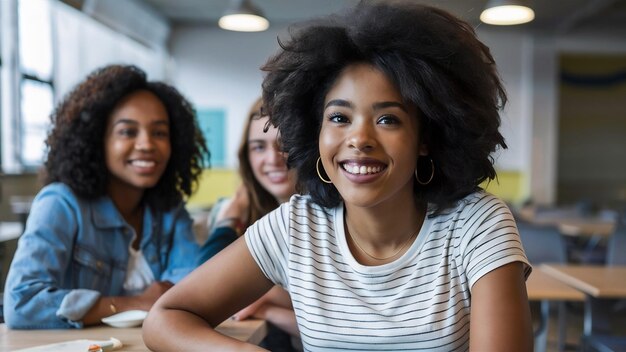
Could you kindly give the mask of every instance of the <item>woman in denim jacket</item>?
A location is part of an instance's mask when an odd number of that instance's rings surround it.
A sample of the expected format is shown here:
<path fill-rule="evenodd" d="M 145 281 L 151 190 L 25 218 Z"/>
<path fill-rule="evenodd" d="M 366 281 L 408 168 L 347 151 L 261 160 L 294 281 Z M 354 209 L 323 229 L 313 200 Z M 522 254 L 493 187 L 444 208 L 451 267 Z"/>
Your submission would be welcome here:
<path fill-rule="evenodd" d="M 45 186 L 34 200 L 25 231 L 21 237 L 7 279 L 4 296 L 4 315 L 8 327 L 21 329 L 76 328 L 100 323 L 101 318 L 120 312 L 134 309 L 149 310 L 158 297 L 194 268 L 199 249 L 192 232 L 192 221 L 184 207 L 183 198 L 190 195 L 202 170 L 204 156 L 209 154 L 197 124 L 192 106 L 176 89 L 163 83 L 147 81 L 145 73 L 134 66 L 107 66 L 94 72 L 62 101 L 52 116 L 53 127 L 47 139 L 48 153 L 44 173 Z"/>

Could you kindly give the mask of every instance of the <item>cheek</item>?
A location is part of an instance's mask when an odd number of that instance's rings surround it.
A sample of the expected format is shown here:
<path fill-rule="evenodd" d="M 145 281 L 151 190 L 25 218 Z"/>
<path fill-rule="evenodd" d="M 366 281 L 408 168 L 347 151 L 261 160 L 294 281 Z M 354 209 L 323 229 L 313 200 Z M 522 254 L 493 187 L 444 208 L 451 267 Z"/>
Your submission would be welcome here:
<path fill-rule="evenodd" d="M 250 153 L 248 159 L 253 172 L 257 179 L 259 177 L 261 173 L 261 169 L 263 161 L 263 155 L 255 153 Z"/>
<path fill-rule="evenodd" d="M 324 156 L 325 158 L 327 152 L 336 144 L 339 139 L 338 136 L 334 136 L 329 130 L 322 127 L 319 137 L 319 141 L 318 148 L 319 146 L 320 155 Z"/>
<path fill-rule="evenodd" d="M 169 161 L 169 160 L 171 156 L 172 147 L 171 149 L 171 144 L 168 140 L 168 142 L 164 143 L 164 145 L 162 148 L 162 152 L 166 160 Z"/>
<path fill-rule="evenodd" d="M 115 159 L 122 151 L 122 144 L 112 139 L 107 139 L 106 141 L 105 139 L 104 154 L 105 160 L 109 161 Z"/>

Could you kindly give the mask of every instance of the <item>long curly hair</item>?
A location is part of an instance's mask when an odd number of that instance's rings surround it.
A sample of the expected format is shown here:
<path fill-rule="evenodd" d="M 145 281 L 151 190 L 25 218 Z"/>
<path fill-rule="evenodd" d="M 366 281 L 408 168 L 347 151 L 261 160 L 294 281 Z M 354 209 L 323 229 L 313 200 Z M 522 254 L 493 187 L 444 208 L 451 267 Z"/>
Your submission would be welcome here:
<path fill-rule="evenodd" d="M 253 104 L 248 114 L 243 131 L 238 152 L 239 168 L 239 174 L 243 183 L 246 188 L 251 204 L 248 216 L 249 224 L 251 224 L 280 205 L 274 196 L 262 186 L 255 176 L 249 158 L 250 153 L 248 140 L 251 122 L 266 116 L 262 112 L 262 99 L 258 98 Z"/>
<path fill-rule="evenodd" d="M 435 168 L 433 180 L 427 185 L 415 184 L 414 191 L 418 199 L 435 204 L 435 214 L 453 205 L 460 199 L 478 189 L 481 182 L 496 177 L 491 154 L 498 147 L 507 148 L 504 139 L 498 130 L 500 125 L 499 111 L 507 101 L 506 95 L 488 47 L 478 40 L 472 26 L 442 10 L 408 1 L 361 1 L 357 6 L 342 14 L 330 16 L 291 27 L 287 40 L 279 40 L 280 50 L 264 64 L 263 98 L 272 123 L 279 128 L 283 150 L 288 153 L 288 165 L 298 170 L 298 191 L 310 194 L 315 202 L 327 207 L 333 207 L 339 204 L 341 197 L 334 185 L 322 183 L 318 178 L 315 164 L 319 154 L 318 140 L 323 116 L 323 104 L 326 95 L 344 68 L 354 63 L 366 63 L 380 70 L 395 84 L 405 101 L 418 106 L 422 140 L 426 143 Z M 430 159 L 418 158 L 417 170 L 424 173 L 420 180 L 427 180 L 431 170 Z"/>
<path fill-rule="evenodd" d="M 205 157 L 210 155 L 196 120 L 193 106 L 173 87 L 161 82 L 147 81 L 145 72 L 134 66 L 111 65 L 96 70 L 80 83 L 61 101 L 50 117 L 54 128 L 49 132 L 46 142 L 48 150 L 43 177 L 44 183 L 61 182 L 69 186 L 76 195 L 88 199 L 94 199 L 105 195 L 109 174 L 105 163 L 104 146 L 104 137 L 107 121 L 116 105 L 125 97 L 138 90 L 145 90 L 154 94 L 164 105 L 168 113 L 170 125 L 170 140 L 172 151 L 167 167 L 156 185 L 145 192 L 143 201 L 157 209 L 165 210 L 175 206 L 194 191 L 203 168 Z"/>

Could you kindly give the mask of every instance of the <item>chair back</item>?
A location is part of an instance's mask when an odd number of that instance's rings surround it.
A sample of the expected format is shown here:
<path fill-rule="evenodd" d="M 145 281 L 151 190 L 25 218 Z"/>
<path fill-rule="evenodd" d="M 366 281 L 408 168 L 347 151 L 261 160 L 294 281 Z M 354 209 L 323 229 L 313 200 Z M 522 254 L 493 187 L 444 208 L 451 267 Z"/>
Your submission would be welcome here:
<path fill-rule="evenodd" d="M 614 232 L 611 236 L 607 244 L 607 255 L 606 262 L 608 266 L 617 265 L 626 265 L 626 255 L 623 254 L 626 253 L 626 218 L 623 213 L 616 221 L 616 227 Z"/>
<path fill-rule="evenodd" d="M 537 225 L 526 222 L 518 221 L 517 225 L 526 255 L 532 265 L 544 263 L 566 263 L 567 259 L 565 243 L 558 229 L 553 226 L 549 226 Z"/>

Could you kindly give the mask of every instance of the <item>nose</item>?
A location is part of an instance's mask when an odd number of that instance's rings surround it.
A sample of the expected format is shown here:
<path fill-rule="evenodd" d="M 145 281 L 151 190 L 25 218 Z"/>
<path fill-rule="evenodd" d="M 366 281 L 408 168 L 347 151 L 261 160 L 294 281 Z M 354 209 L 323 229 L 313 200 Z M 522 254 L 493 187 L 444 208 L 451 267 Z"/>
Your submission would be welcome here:
<path fill-rule="evenodd" d="M 347 141 L 349 147 L 356 149 L 360 151 L 366 151 L 374 148 L 376 144 L 373 127 L 368 122 L 362 121 L 364 122 L 356 122 L 352 124 L 349 135 Z"/>
<path fill-rule="evenodd" d="M 153 142 L 152 137 L 148 132 L 143 131 L 138 134 L 138 135 L 135 141 L 135 149 L 141 151 L 149 152 L 154 150 L 155 147 Z"/>
<path fill-rule="evenodd" d="M 273 165 L 281 165 L 285 164 L 285 159 L 283 154 L 279 147 L 276 145 L 273 146 L 268 148 L 267 161 L 269 163 Z"/>

